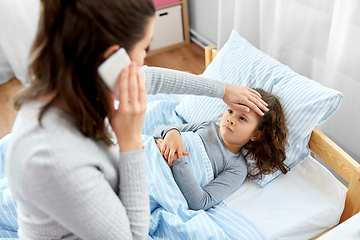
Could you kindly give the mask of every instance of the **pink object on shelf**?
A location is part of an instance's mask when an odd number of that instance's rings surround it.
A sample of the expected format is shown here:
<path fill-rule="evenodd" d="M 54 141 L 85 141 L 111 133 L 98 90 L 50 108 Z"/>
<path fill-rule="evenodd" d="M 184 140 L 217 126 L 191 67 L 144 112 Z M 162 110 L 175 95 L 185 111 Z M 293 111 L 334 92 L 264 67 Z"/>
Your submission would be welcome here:
<path fill-rule="evenodd" d="M 180 2 L 180 0 L 153 0 L 154 5 L 155 7 L 159 7 L 165 5 L 177 2 Z"/>

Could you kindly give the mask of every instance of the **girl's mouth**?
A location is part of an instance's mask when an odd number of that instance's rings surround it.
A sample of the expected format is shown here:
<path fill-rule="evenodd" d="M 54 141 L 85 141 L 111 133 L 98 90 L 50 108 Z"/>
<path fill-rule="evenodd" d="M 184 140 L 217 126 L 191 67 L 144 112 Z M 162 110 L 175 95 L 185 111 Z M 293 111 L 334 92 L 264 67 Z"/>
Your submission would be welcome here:
<path fill-rule="evenodd" d="M 229 131 L 233 132 L 231 128 L 227 125 L 223 125 L 225 129 L 229 130 Z"/>

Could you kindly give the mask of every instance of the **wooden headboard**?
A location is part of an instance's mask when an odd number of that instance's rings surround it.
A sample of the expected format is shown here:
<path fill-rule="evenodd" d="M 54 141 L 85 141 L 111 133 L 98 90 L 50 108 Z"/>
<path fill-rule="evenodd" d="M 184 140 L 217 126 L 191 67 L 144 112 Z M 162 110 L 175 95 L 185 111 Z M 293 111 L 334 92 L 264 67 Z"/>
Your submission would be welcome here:
<path fill-rule="evenodd" d="M 311 137 L 309 141 L 309 147 L 311 151 L 319 157 L 343 178 L 349 183 L 349 188 L 348 186 L 344 210 L 340 220 L 340 223 L 346 220 L 360 211 L 360 164 L 356 161 L 337 145 L 329 138 L 323 133 L 319 129 L 315 128 L 312 133 Z M 205 48 L 205 62 L 206 68 L 216 56 L 218 52 L 215 47 L 212 45 Z"/>

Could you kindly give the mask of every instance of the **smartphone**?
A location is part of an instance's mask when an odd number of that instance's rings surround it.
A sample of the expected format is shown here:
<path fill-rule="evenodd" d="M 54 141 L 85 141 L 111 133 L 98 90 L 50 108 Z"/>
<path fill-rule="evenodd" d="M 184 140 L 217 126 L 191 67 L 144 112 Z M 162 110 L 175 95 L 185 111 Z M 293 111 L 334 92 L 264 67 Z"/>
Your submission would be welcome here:
<path fill-rule="evenodd" d="M 129 57 L 124 48 L 120 48 L 119 50 L 114 53 L 99 66 L 98 71 L 99 74 L 102 79 L 111 91 L 113 92 L 114 90 L 115 85 L 120 74 L 123 69 L 131 64 L 131 61 Z"/>

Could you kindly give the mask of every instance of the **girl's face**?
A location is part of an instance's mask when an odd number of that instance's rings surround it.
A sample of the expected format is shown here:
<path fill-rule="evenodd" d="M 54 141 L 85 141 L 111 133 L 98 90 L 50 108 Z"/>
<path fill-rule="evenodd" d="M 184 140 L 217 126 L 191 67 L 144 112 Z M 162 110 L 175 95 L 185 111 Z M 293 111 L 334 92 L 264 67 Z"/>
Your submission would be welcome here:
<path fill-rule="evenodd" d="M 220 126 L 220 130 L 223 141 L 226 147 L 229 151 L 233 153 L 237 153 L 244 145 L 250 141 L 254 141 L 260 138 L 263 133 L 257 129 L 258 124 L 260 116 L 252 110 L 247 113 L 229 108 L 224 114 L 221 121 Z"/>
<path fill-rule="evenodd" d="M 136 62 L 138 66 L 142 66 L 144 63 L 144 59 L 146 56 L 147 50 L 150 43 L 153 37 L 155 19 L 156 18 L 153 17 L 149 18 L 149 21 L 145 30 L 145 35 L 143 39 L 136 43 L 132 50 L 128 54 L 130 58 L 133 62 Z"/>

